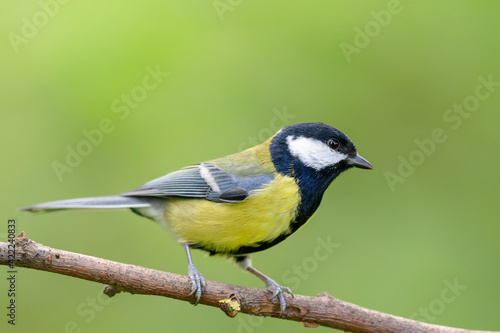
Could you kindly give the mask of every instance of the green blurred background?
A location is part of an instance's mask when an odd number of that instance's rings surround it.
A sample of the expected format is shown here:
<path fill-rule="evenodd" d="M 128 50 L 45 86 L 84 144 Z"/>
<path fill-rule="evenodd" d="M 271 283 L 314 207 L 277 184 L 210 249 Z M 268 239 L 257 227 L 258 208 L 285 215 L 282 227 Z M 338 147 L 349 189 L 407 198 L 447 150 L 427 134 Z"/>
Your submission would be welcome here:
<path fill-rule="evenodd" d="M 39 202 L 69 198 L 120 193 L 183 166 L 232 153 L 261 141 L 284 125 L 318 120 L 343 130 L 357 145 L 358 151 L 374 165 L 374 171 L 352 170 L 333 182 L 312 222 L 285 242 L 253 257 L 255 266 L 298 294 L 313 295 L 326 291 L 336 297 L 372 309 L 440 324 L 473 329 L 500 330 L 500 226 L 498 221 L 500 86 L 499 1 L 410 1 L 228 1 L 72 1 L 64 4 L 50 0 L 35 2 L 1 1 L 0 6 L 0 83 L 2 192 L 2 240 L 6 240 L 7 218 L 17 218 L 17 231 L 25 230 L 29 237 L 48 246 L 185 275 L 187 268 L 183 250 L 162 227 L 128 212 L 65 212 L 42 215 L 19 214 L 16 208 Z M 122 294 L 101 306 L 101 284 L 23 268 L 18 271 L 17 326 L 11 330 L 30 332 L 187 331 L 239 332 L 306 331 L 300 323 L 242 315 L 230 320 L 219 310 L 164 298 Z M 221 258 L 209 258 L 197 250 L 193 260 L 207 279 L 262 288 L 262 282 Z M 66 164 L 68 149 L 88 149 L 88 154 L 58 178 L 53 163 Z M 98 129 L 103 118 L 112 126 L 97 145 L 85 146 L 85 132 Z M 414 141 L 426 142 L 428 151 L 434 129 L 443 129 L 446 140 L 424 154 Z M 5 272 L 0 278 L 2 331 L 6 325 L 7 284 Z M 328 238 L 337 245 L 333 252 L 319 261 L 315 251 Z M 404 177 L 389 187 L 388 174 L 397 175 L 402 158 L 419 165 L 401 170 Z M 472 111 L 459 116 L 448 109 L 465 102 Z M 157 82 L 147 76 L 154 70 L 161 72 Z M 495 84 L 476 87 L 489 77 Z M 94 309 L 88 303 L 90 298 L 98 301 Z M 128 105 L 123 96 L 132 95 Z M 474 98 L 478 88 L 482 99 Z"/>

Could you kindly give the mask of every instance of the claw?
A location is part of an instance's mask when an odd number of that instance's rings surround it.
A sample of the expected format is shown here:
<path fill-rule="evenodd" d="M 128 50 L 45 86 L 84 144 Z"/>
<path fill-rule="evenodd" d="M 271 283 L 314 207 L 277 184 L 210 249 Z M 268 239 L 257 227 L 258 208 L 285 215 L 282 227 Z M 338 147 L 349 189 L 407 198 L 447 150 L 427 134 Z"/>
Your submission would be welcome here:
<path fill-rule="evenodd" d="M 266 290 L 271 291 L 272 293 L 272 298 L 276 297 L 278 300 L 280 304 L 281 316 L 283 316 L 286 309 L 286 302 L 284 297 L 284 293 L 287 293 L 293 296 L 293 294 L 290 289 L 291 288 L 281 286 L 277 284 L 274 280 L 270 279 L 269 278 L 266 282 Z"/>
<path fill-rule="evenodd" d="M 266 289 L 272 293 L 272 298 L 277 297 L 280 304 L 281 316 L 285 316 L 284 315 L 286 308 L 286 301 L 284 297 L 284 293 L 289 293 L 293 298 L 293 294 L 290 289 L 291 288 L 281 286 L 275 281 L 262 273 L 253 267 L 252 267 L 250 258 L 247 255 L 242 257 L 237 257 L 236 261 L 237 261 L 240 266 L 244 269 L 253 274 L 263 281 L 266 285 Z"/>
<path fill-rule="evenodd" d="M 194 264 L 188 264 L 188 273 L 192 283 L 191 293 L 188 296 L 195 295 L 196 299 L 195 304 L 193 305 L 197 305 L 199 303 L 203 289 L 206 287 L 206 283 L 204 278 L 202 274 L 198 271 Z"/>

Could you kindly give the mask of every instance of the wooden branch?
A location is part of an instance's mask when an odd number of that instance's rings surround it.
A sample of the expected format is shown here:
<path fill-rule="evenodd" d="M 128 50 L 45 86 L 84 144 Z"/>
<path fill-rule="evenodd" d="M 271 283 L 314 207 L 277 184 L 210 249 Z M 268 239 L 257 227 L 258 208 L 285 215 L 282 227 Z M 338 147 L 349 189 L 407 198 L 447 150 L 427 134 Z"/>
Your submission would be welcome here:
<path fill-rule="evenodd" d="M 207 284 L 199 304 L 219 307 L 232 317 L 238 312 L 261 316 L 267 316 L 300 322 L 309 327 L 323 326 L 351 332 L 434 332 L 447 333 L 486 332 L 460 329 L 424 323 L 367 309 L 335 298 L 324 292 L 315 297 L 297 295 L 293 297 L 287 295 L 287 308 L 283 317 L 280 316 L 280 308 L 275 298 L 270 300 L 270 296 L 265 290 L 233 285 L 207 280 Z M 15 247 L 14 263 L 16 267 L 32 268 L 75 277 L 108 285 L 104 291 L 110 297 L 122 291 L 134 294 L 156 295 L 193 302 L 193 297 L 189 296 L 191 285 L 189 277 L 141 267 L 51 248 L 30 240 L 22 231 L 14 241 Z M 12 265 L 9 259 L 10 242 L 0 243 L 0 265 Z"/>

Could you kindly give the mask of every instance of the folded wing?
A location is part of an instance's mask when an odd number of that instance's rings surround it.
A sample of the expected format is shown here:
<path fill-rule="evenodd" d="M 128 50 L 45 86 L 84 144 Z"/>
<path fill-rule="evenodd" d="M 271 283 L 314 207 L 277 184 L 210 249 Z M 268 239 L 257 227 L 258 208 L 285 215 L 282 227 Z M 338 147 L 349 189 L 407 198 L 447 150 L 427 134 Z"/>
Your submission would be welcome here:
<path fill-rule="evenodd" d="M 253 190 L 259 189 L 273 179 L 273 174 L 268 174 L 245 177 L 237 176 L 231 173 L 225 172 L 210 163 L 202 163 L 195 165 L 186 167 L 151 181 L 137 188 L 122 194 L 124 196 L 148 196 L 165 198 L 172 197 L 180 197 L 205 199 L 216 202 L 239 202 L 245 199 L 249 194 Z"/>

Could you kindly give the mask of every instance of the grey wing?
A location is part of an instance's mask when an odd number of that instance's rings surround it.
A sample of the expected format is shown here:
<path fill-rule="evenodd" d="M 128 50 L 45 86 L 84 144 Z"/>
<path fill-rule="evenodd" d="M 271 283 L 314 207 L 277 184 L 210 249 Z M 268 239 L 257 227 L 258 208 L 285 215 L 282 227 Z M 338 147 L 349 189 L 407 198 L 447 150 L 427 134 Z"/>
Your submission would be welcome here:
<path fill-rule="evenodd" d="M 260 188 L 274 178 L 273 175 L 266 175 L 250 177 L 240 177 L 223 171 L 208 163 L 201 163 L 201 164 L 190 166 L 168 174 L 147 183 L 135 189 L 121 194 L 124 196 L 149 196 L 166 198 L 171 197 L 200 198 L 216 202 L 239 202 L 245 199 L 248 195 L 250 191 Z"/>

